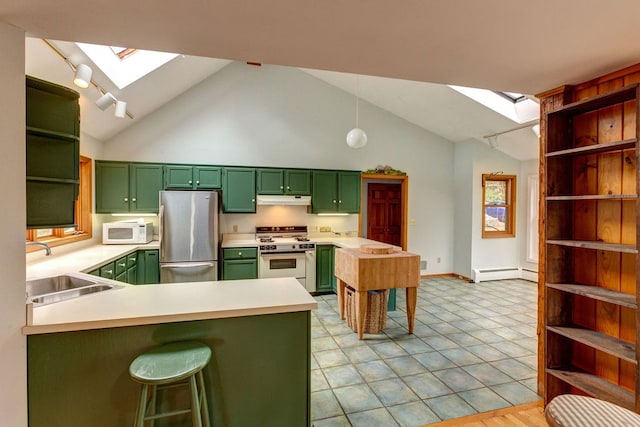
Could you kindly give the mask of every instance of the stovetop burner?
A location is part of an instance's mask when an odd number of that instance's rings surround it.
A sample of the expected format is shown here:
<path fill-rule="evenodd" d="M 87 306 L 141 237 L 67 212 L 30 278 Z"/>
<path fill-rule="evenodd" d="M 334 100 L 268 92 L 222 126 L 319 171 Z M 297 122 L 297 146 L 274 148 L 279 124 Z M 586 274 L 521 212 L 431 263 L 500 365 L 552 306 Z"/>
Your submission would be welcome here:
<path fill-rule="evenodd" d="M 274 240 L 273 238 L 269 236 L 270 237 L 259 237 L 258 240 L 261 243 L 269 243 L 274 242 Z"/>
<path fill-rule="evenodd" d="M 305 236 L 298 236 L 300 237 L 295 237 L 295 240 L 301 242 L 307 242 L 311 240 Z"/>

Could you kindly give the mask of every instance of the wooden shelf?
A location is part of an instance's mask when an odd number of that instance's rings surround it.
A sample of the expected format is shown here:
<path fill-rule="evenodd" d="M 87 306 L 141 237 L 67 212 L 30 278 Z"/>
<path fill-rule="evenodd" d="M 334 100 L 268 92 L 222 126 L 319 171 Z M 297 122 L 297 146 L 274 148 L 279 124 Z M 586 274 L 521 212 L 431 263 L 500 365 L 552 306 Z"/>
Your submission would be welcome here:
<path fill-rule="evenodd" d="M 615 291 L 597 286 L 573 284 L 557 283 L 558 284 L 546 283 L 547 287 L 573 294 L 579 295 L 602 301 L 634 309 L 637 309 L 636 296 L 634 295 Z"/>
<path fill-rule="evenodd" d="M 546 244 L 581 248 L 616 252 L 625 253 L 637 254 L 638 252 L 637 248 L 633 245 L 601 242 L 593 241 L 571 240 L 547 240 Z"/>
<path fill-rule="evenodd" d="M 546 201 L 566 201 L 589 200 L 633 200 L 638 198 L 638 194 L 607 194 L 605 195 L 584 195 L 562 196 L 550 196 L 546 197 Z"/>
<path fill-rule="evenodd" d="M 79 141 L 80 138 L 78 136 L 71 134 L 54 131 L 35 127 L 27 126 L 25 131 L 30 134 L 33 134 L 41 136 L 67 140 L 74 141 Z"/>
<path fill-rule="evenodd" d="M 617 151 L 634 148 L 635 148 L 638 139 L 634 138 L 621 141 L 612 142 L 610 143 L 596 144 L 569 149 L 554 151 L 545 154 L 546 158 L 561 157 L 569 157 L 583 155 L 591 155 L 606 152 Z"/>
<path fill-rule="evenodd" d="M 52 183 L 73 184 L 79 184 L 79 180 L 78 179 L 56 178 L 45 177 L 33 176 L 26 176 L 27 181 L 32 181 L 47 182 Z"/>
<path fill-rule="evenodd" d="M 635 411 L 635 400 L 633 392 L 616 385 L 608 381 L 594 375 L 582 372 L 571 370 L 564 370 L 547 368 L 546 373 L 555 377 L 581 390 L 594 397 L 611 402 L 630 410 Z"/>
<path fill-rule="evenodd" d="M 618 104 L 637 99 L 638 84 L 636 83 L 620 89 L 614 90 L 602 95 L 596 96 L 569 104 L 566 105 L 559 110 L 547 113 L 548 116 L 559 115 L 571 116 L 591 112 Z"/>
<path fill-rule="evenodd" d="M 603 333 L 587 329 L 577 327 L 559 326 L 547 326 L 547 330 L 581 343 L 629 362 L 637 364 L 636 355 L 636 345 Z"/>

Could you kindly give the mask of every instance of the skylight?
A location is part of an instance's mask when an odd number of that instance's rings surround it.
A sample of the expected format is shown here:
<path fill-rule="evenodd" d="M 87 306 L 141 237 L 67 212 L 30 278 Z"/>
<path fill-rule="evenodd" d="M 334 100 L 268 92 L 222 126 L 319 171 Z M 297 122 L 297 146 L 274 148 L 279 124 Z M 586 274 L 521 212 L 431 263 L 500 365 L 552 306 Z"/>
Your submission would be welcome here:
<path fill-rule="evenodd" d="M 539 104 L 525 95 L 513 92 L 495 92 L 490 90 L 455 86 L 450 85 L 449 87 L 502 115 L 510 119 L 519 124 L 522 124 L 539 118 Z"/>
<path fill-rule="evenodd" d="M 77 43 L 77 44 L 83 51 L 120 90 L 137 80 L 165 64 L 175 58 L 179 54 L 119 47 Z"/>

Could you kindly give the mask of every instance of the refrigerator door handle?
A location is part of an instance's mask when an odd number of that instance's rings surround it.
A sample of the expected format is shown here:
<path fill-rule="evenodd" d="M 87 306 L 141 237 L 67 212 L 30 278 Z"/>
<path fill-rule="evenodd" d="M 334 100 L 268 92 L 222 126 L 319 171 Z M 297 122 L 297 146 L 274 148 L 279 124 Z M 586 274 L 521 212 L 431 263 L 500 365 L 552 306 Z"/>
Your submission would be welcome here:
<path fill-rule="evenodd" d="M 208 262 L 196 263 L 190 262 L 188 263 L 180 263 L 162 264 L 161 263 L 160 268 L 178 268 L 199 267 L 213 267 L 215 263 Z"/>
<path fill-rule="evenodd" d="M 164 245 L 162 245 L 163 235 L 163 228 L 164 214 L 164 205 L 161 204 L 159 207 L 159 246 L 161 250 L 161 259 L 164 259 Z"/>

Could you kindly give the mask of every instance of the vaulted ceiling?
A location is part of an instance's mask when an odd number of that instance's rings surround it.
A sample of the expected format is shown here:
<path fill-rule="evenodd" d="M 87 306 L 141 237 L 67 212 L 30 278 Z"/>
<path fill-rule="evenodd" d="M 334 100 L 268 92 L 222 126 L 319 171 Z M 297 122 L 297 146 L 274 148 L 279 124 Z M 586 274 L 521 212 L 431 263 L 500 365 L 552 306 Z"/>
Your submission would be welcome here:
<path fill-rule="evenodd" d="M 187 75 L 182 82 L 163 80 L 161 84 L 169 87 L 146 105 L 136 102 L 136 116 L 140 117 L 216 71 L 230 60 L 250 61 L 306 68 L 317 77 L 352 93 L 343 74 L 319 72 L 319 70 L 362 74 L 360 97 L 453 141 L 481 136 L 515 127 L 514 123 L 490 113 L 441 84 L 451 84 L 533 94 L 565 84 L 577 83 L 640 62 L 639 27 L 636 22 L 640 9 L 640 2 L 629 0 L 606 2 L 602 0 L 540 0 L 533 2 L 506 0 L 428 0 L 411 0 L 400 3 L 381 0 L 359 0 L 347 2 L 308 2 L 296 0 L 278 0 L 267 2 L 239 2 L 234 0 L 169 2 L 112 0 L 108 2 L 68 0 L 0 0 L 0 20 L 25 30 L 29 36 L 123 46 L 182 53 L 189 56 L 174 63 L 168 72 Z M 517 142 L 519 133 L 530 140 L 532 134 L 529 130 L 510 133 L 499 145 L 505 151 L 519 143 L 529 150 L 536 142 Z M 129 99 L 150 97 L 142 83 L 138 89 L 131 86 Z M 524 152 L 509 154 L 522 159 L 532 157 Z M 113 133 L 115 128 L 96 131 L 102 135 Z M 27 66 L 35 66 L 28 48 Z M 158 83 L 148 79 L 146 84 L 157 88 Z M 145 96 L 133 94 L 137 89 Z"/>

